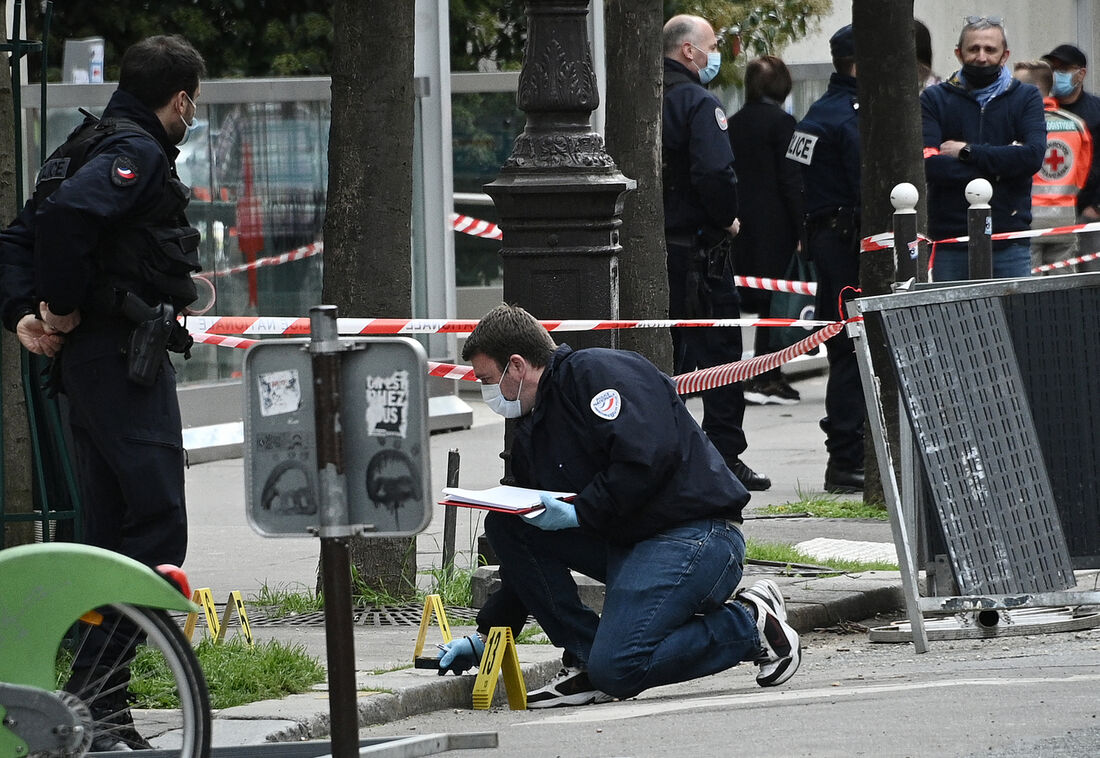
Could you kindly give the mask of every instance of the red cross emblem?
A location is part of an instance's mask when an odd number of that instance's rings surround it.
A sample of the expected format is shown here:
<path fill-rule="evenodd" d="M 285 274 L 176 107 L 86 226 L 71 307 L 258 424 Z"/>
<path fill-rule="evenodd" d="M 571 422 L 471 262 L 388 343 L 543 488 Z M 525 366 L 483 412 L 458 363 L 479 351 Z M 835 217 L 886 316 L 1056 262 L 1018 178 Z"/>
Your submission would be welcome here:
<path fill-rule="evenodd" d="M 1043 163 L 1039 173 L 1042 178 L 1047 181 L 1057 181 L 1065 178 L 1072 168 L 1074 159 L 1070 146 L 1060 139 L 1048 139 L 1047 149 Z"/>

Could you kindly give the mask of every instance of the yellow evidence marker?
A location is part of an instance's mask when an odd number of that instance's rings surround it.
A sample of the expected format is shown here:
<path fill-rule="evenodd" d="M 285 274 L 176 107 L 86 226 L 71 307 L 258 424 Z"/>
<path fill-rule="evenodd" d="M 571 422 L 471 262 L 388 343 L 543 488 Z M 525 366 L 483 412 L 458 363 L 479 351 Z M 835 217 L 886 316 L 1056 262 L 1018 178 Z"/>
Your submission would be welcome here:
<path fill-rule="evenodd" d="M 513 710 L 525 710 L 527 706 L 526 688 L 520 667 L 514 638 L 510 627 L 493 627 L 487 639 L 483 656 L 473 688 L 473 708 L 479 710 L 488 710 L 491 705 L 499 674 L 503 671 L 505 685 L 509 706 Z"/>
<path fill-rule="evenodd" d="M 438 657 L 434 656 L 423 657 L 423 651 L 426 640 L 428 627 L 433 614 L 435 615 L 444 643 L 452 642 L 452 636 L 447 618 L 443 606 L 440 595 L 433 594 L 426 597 L 414 652 L 414 667 L 419 668 L 438 668 Z"/>

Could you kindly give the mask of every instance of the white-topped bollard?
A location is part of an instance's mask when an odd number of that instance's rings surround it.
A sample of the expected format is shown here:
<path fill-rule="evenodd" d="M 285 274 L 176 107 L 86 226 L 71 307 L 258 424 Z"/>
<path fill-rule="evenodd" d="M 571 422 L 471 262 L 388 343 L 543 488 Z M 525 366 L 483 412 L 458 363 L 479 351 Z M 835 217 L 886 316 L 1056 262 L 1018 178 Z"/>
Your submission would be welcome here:
<path fill-rule="evenodd" d="M 992 196 L 992 187 L 989 181 L 983 178 L 977 178 L 968 183 L 965 189 L 965 196 L 969 204 L 967 215 L 969 278 L 972 280 L 993 278 L 992 256 L 992 220 L 989 202 Z"/>
<path fill-rule="evenodd" d="M 896 280 L 902 282 L 915 278 L 919 281 L 927 281 L 927 260 L 925 259 L 922 267 L 918 254 L 919 248 L 918 241 L 916 207 L 919 197 L 918 189 L 911 183 L 903 182 L 894 186 L 890 195 L 890 201 L 895 210 L 893 218 L 893 231 Z"/>

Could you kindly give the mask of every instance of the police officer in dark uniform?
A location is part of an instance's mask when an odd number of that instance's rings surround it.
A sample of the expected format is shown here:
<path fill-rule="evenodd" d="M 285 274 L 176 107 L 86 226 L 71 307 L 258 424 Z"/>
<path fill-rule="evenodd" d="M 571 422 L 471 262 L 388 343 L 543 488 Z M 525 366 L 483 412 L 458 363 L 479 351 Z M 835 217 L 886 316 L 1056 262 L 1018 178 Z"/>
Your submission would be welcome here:
<path fill-rule="evenodd" d="M 826 93 L 812 105 L 805 117 L 797 126 L 786 157 L 802 164 L 805 196 L 807 252 L 815 264 L 818 278 L 816 309 L 819 318 L 837 320 L 844 318 L 838 303 L 845 288 L 859 285 L 860 193 L 860 163 L 857 90 L 854 35 L 850 24 L 833 34 L 830 44 L 834 67 Z M 825 490 L 834 493 L 851 493 L 864 489 L 864 436 L 865 408 L 857 361 L 851 339 L 842 332 L 827 342 L 829 373 L 826 395 L 826 415 L 819 424 L 825 433 L 829 459 L 825 476 Z"/>
<path fill-rule="evenodd" d="M 0 275 L 5 276 L 3 320 L 11 330 L 40 319 L 42 332 L 64 340 L 54 361 L 53 382 L 67 397 L 74 463 L 83 509 L 83 538 L 87 543 L 122 553 L 151 566 L 183 563 L 187 545 L 182 434 L 174 371 L 166 350 L 186 351 L 191 339 L 174 317 L 197 296 L 190 274 L 198 269 L 198 233 L 183 216 L 190 190 L 177 179 L 174 161 L 195 115 L 204 63 L 200 54 L 180 36 L 153 36 L 133 45 L 124 53 L 118 86 L 99 120 L 90 115 L 41 168 L 34 193 L 15 222 L 0 235 Z M 117 702 L 89 702 L 93 717 L 114 719 L 115 731 L 103 729 L 92 749 L 148 747 L 129 721 L 125 686 L 111 680 Z M 103 639 L 104 658 L 95 649 L 81 653 L 73 667 L 91 682 L 102 659 L 125 654 L 126 644 Z M 33 268 L 33 289 L 16 275 L 19 260 Z M 69 685 L 79 689 L 81 677 L 75 673 Z"/>
<path fill-rule="evenodd" d="M 662 166 L 670 318 L 739 318 L 740 306 L 730 263 L 731 241 L 739 228 L 737 182 L 727 131 L 727 119 L 719 101 L 704 87 L 718 72 L 722 60 L 712 25 L 698 16 L 678 15 L 669 20 L 663 30 L 664 78 Z M 738 382 L 703 392 L 703 429 L 733 472 L 749 490 L 767 490 L 772 482 L 739 460 L 747 445 L 743 425 L 745 405 L 742 384 Z M 740 360 L 743 348 L 739 328 L 673 328 L 674 370 L 677 374 Z"/>

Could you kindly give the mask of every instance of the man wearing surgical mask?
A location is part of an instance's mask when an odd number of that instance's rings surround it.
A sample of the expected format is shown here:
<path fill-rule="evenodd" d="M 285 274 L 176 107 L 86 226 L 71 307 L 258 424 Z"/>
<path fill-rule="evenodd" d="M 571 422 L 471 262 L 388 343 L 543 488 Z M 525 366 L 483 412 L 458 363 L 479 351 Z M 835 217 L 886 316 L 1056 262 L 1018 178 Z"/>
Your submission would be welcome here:
<path fill-rule="evenodd" d="M 677 15 L 663 26 L 664 88 L 662 111 L 662 175 L 670 318 L 739 318 L 740 304 L 730 263 L 731 241 L 739 230 L 737 181 L 726 116 L 718 99 L 704 87 L 718 74 L 721 64 L 719 41 L 710 23 L 698 16 Z M 755 471 L 740 459 L 748 445 L 743 428 L 745 405 L 742 383 L 734 382 L 702 393 L 703 411 L 702 428 L 735 475 L 750 490 L 768 490 L 771 480 Z M 675 374 L 740 361 L 742 352 L 741 332 L 735 328 L 672 328 L 673 370 Z"/>
<path fill-rule="evenodd" d="M 1060 44 L 1042 58 L 1050 64 L 1054 74 L 1054 85 L 1051 92 L 1061 109 L 1068 111 L 1084 121 L 1090 132 L 1095 151 L 1100 139 L 1100 97 L 1085 91 L 1084 84 L 1087 73 L 1087 58 L 1079 48 L 1070 44 Z M 1094 156 L 1086 183 L 1077 196 L 1078 223 L 1089 223 L 1100 221 L 1100 161 Z M 1100 252 L 1100 232 L 1078 234 L 1079 253 L 1091 253 Z M 1100 261 L 1089 261 L 1078 265 L 1077 271 L 1100 271 Z"/>
<path fill-rule="evenodd" d="M 90 115 L 38 171 L 34 193 L 16 220 L 0 233 L 0 312 L 5 326 L 19 335 L 25 347 L 53 358 L 52 383 L 66 396 L 72 456 L 83 512 L 83 542 L 120 553 L 149 566 L 184 563 L 187 545 L 182 433 L 174 370 L 167 351 L 187 352 L 191 338 L 173 316 L 197 298 L 191 274 L 198 269 L 198 234 L 184 216 L 190 192 L 176 176 L 177 146 L 193 121 L 205 64 L 200 53 L 182 37 L 157 35 L 133 44 L 122 57 L 118 85 L 99 119 Z M 127 702 L 128 669 L 123 665 L 141 638 L 137 631 L 106 638 L 113 624 L 105 622 L 76 655 L 66 690 L 85 702 L 92 718 L 92 752 L 149 748 L 134 727 Z M 167 334 L 149 329 L 148 324 L 170 323 Z M 116 665 L 120 680 L 102 684 Z"/>
<path fill-rule="evenodd" d="M 992 183 L 992 233 L 1020 232 L 1031 228 L 1032 176 L 1040 169 L 1046 152 L 1047 140 L 1044 109 L 1039 90 L 1014 80 L 1007 65 L 1010 52 L 1003 18 L 967 16 L 954 53 L 962 66 L 947 81 L 926 89 L 920 94 L 925 168 L 928 190 L 928 220 L 930 235 L 937 240 L 967 235 L 967 201 L 964 194 L 968 182 L 981 177 Z M 995 240 L 992 245 L 994 278 L 1030 276 L 1031 266 L 1030 247 L 1026 239 Z M 967 243 L 937 245 L 933 267 L 934 281 L 964 280 L 969 278 Z"/>
<path fill-rule="evenodd" d="M 628 351 L 555 345 L 545 328 L 521 307 L 501 305 L 484 316 L 464 344 L 462 355 L 474 368 L 488 403 L 501 415 L 519 417 L 511 447 L 511 470 L 517 485 L 541 491 L 542 510 L 529 518 L 500 513 L 487 514 L 484 529 L 499 560 L 501 582 L 535 618 L 552 642 L 566 651 L 567 664 L 551 683 L 527 695 L 528 708 L 585 705 L 633 696 L 646 689 L 715 673 L 746 661 L 756 665 L 759 686 L 778 686 L 792 677 L 800 663 L 799 635 L 787 624 L 783 597 L 769 579 L 739 590 L 745 546 L 740 524 L 749 495 L 687 410 L 672 381 L 642 356 Z M 599 616 L 581 602 L 571 570 L 605 583 L 605 602 Z M 482 641 L 472 637 L 449 647 L 445 664 L 458 670 L 475 664 Z M 569 502 L 557 499 L 552 492 L 576 492 Z"/>

